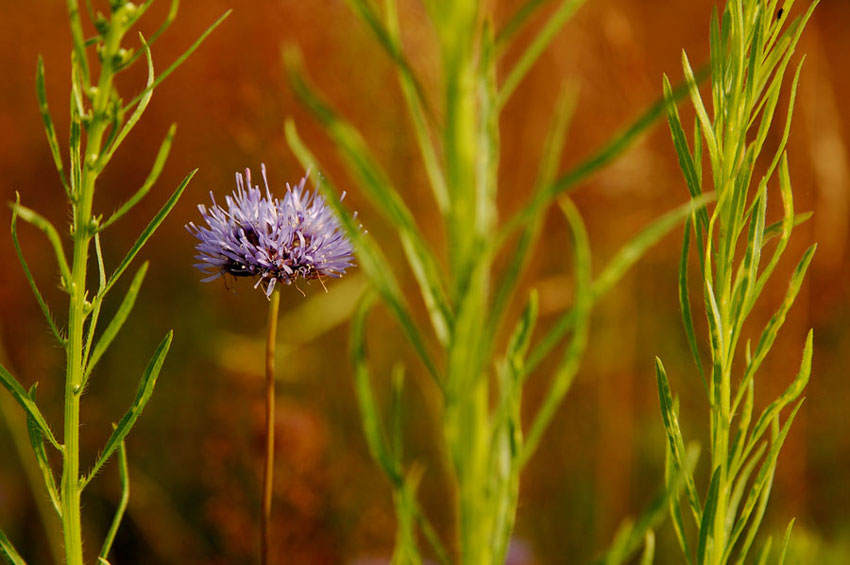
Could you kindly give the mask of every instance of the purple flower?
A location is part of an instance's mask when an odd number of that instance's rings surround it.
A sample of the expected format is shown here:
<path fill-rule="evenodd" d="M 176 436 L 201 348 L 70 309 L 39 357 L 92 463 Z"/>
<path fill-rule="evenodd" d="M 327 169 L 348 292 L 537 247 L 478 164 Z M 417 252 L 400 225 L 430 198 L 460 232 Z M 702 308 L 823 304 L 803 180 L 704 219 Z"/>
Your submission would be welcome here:
<path fill-rule="evenodd" d="M 341 276 L 349 266 L 353 266 L 353 247 L 339 225 L 339 221 L 321 195 L 305 190 L 306 175 L 294 189 L 287 182 L 287 191 L 282 200 L 273 197 L 268 186 L 265 166 L 261 165 L 265 194 L 256 186 L 252 186 L 250 170 L 246 170 L 244 179 L 240 172 L 236 174 L 237 189 L 226 198 L 226 209 L 217 203 L 211 192 L 212 206 L 198 205 L 199 210 L 208 227 L 198 227 L 191 221 L 186 227 L 198 240 L 195 267 L 208 275 L 202 282 L 208 282 L 228 274 L 237 277 L 257 277 L 256 287 L 261 285 L 269 297 L 278 283 L 291 284 L 300 277 L 307 280 Z"/>

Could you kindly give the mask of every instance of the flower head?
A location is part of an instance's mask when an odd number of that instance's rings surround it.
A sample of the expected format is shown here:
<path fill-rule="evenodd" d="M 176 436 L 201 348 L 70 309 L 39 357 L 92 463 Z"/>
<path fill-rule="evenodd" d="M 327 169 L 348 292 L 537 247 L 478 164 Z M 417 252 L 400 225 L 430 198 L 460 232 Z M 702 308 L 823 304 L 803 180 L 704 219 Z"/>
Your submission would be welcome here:
<path fill-rule="evenodd" d="M 341 276 L 349 266 L 353 266 L 353 247 L 339 225 L 339 221 L 322 196 L 305 189 L 306 175 L 295 188 L 289 185 L 282 200 L 273 197 L 268 186 L 265 166 L 261 165 L 265 194 L 256 186 L 252 186 L 250 170 L 246 170 L 244 179 L 240 173 L 236 174 L 237 189 L 226 198 L 226 209 L 217 203 L 211 192 L 212 205 L 208 207 L 202 204 L 198 208 L 208 227 L 198 226 L 191 222 L 185 226 L 198 240 L 195 267 L 208 275 L 202 282 L 208 282 L 228 274 L 237 277 L 257 277 L 256 287 L 261 285 L 269 297 L 278 283 L 291 284 L 300 277 L 307 280 Z"/>

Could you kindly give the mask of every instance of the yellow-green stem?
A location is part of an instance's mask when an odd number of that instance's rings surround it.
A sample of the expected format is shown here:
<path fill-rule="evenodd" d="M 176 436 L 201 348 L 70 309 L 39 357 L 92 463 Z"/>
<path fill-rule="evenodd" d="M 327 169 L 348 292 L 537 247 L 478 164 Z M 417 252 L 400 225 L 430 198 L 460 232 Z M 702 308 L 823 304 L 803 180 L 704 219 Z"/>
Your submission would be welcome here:
<path fill-rule="evenodd" d="M 79 468 L 79 417 L 84 369 L 83 362 L 84 325 L 86 316 L 86 281 L 88 254 L 92 231 L 92 207 L 97 173 L 94 167 L 100 154 L 103 138 L 108 122 L 105 112 L 112 86 L 113 69 L 111 63 L 111 57 L 120 42 L 121 32 L 117 29 L 110 32 L 105 43 L 105 54 L 98 85 L 98 93 L 93 100 L 91 121 L 82 166 L 81 182 L 74 207 L 73 228 L 74 249 L 72 272 L 68 291 L 70 296 L 68 326 L 69 335 L 66 352 L 64 443 L 65 447 L 61 487 L 62 518 L 66 560 L 66 565 L 82 565 L 83 559 L 80 502 L 82 484 Z M 69 2 L 69 11 L 76 8 L 76 2 Z"/>
<path fill-rule="evenodd" d="M 263 491 L 261 517 L 261 564 L 266 565 L 270 564 L 270 522 L 273 488 L 274 452 L 274 423 L 275 401 L 275 348 L 280 296 L 279 290 L 274 290 L 270 298 L 267 328 L 266 356 L 265 407 L 266 439 L 265 460 L 263 480 Z"/>

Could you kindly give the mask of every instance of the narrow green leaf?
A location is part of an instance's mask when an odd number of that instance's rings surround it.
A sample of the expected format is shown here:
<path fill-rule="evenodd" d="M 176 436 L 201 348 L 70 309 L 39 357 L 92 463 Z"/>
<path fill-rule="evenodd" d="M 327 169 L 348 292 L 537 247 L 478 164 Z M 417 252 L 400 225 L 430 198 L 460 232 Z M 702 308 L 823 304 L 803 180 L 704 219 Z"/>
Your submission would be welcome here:
<path fill-rule="evenodd" d="M 70 196 L 70 189 L 65 174 L 57 135 L 49 111 L 46 93 L 44 67 L 42 58 L 39 54 L 37 66 L 36 81 L 36 91 L 41 115 L 44 125 L 46 136 L 57 171 L 68 195 Z"/>
<path fill-rule="evenodd" d="M 396 467 L 401 470 L 403 462 L 403 417 L 404 411 L 403 398 L 405 374 L 404 367 L 400 362 L 393 366 L 392 377 L 391 418 L 391 448 Z"/>
<path fill-rule="evenodd" d="M 124 215 L 138 203 L 149 191 L 158 179 L 163 169 L 171 147 L 174 136 L 176 132 L 176 124 L 172 124 L 169 129 L 165 139 L 162 143 L 156 157 L 148 176 L 140 188 L 124 203 L 99 227 L 99 232 L 104 230 Z"/>
<path fill-rule="evenodd" d="M 777 565 L 784 565 L 786 556 L 789 546 L 792 530 L 795 524 L 796 518 L 792 518 L 787 526 L 784 539 L 783 544 L 781 548 L 778 560 Z"/>
<path fill-rule="evenodd" d="M 210 33 L 215 29 L 229 16 L 233 9 L 227 11 L 221 16 L 200 35 L 191 46 L 170 65 L 151 85 L 147 87 L 132 100 L 122 108 L 123 113 L 129 111 L 133 106 L 139 102 L 159 85 L 175 70 L 200 46 Z"/>
<path fill-rule="evenodd" d="M 697 561 L 699 565 L 703 565 L 706 561 L 709 546 L 708 541 L 710 535 L 714 527 L 714 518 L 718 501 L 718 497 L 720 473 L 720 467 L 717 467 L 713 472 L 705 502 L 703 515 L 699 530 L 699 540 L 697 550 Z M 718 552 L 723 548 L 713 547 L 713 551 Z"/>
<path fill-rule="evenodd" d="M 427 115 L 425 106 L 424 95 L 412 72 L 406 72 L 407 66 L 398 65 L 398 78 L 409 112 L 426 173 L 436 201 L 442 213 L 446 213 L 449 206 L 449 200 L 445 177 L 440 165 L 436 150 L 431 140 L 431 134 L 428 128 Z M 386 0 L 387 30 L 393 42 L 397 45 L 401 45 L 400 28 L 398 20 L 397 5 L 396 0 Z"/>
<path fill-rule="evenodd" d="M 763 246 L 770 240 L 781 235 L 783 230 L 783 221 L 778 221 L 771 224 L 764 229 Z M 794 215 L 792 226 L 796 227 L 806 222 L 813 216 L 813 212 L 810 211 Z"/>
<path fill-rule="evenodd" d="M 26 563 L 3 532 L 4 531 L 0 530 L 0 553 L 7 561 L 11 565 L 26 565 Z"/>
<path fill-rule="evenodd" d="M 756 559 L 756 565 L 767 565 L 769 557 L 772 546 L 773 537 L 769 536 L 763 546 L 758 555 Z"/>
<path fill-rule="evenodd" d="M 430 109 L 424 91 L 414 73 L 403 52 L 398 36 L 382 24 L 379 18 L 367 0 L 347 0 L 350 7 L 367 25 L 396 65 L 403 78 L 404 82 L 409 83 L 412 87 L 420 106 L 424 108 L 426 115 L 433 117 L 433 113 Z"/>
<path fill-rule="evenodd" d="M 682 515 L 679 492 L 669 498 L 669 510 L 674 531 L 687 565 L 693 564 L 692 555 L 685 531 L 684 521 Z M 673 492 L 674 485 L 677 480 L 685 484 L 685 477 L 676 471 L 676 467 L 671 448 L 669 442 L 665 442 L 665 466 L 664 475 L 667 492 Z M 690 446 L 686 454 L 687 468 L 692 470 L 698 458 L 699 452 L 698 447 Z M 678 411 L 678 406 L 674 404 L 673 409 L 674 414 Z"/>
<path fill-rule="evenodd" d="M 520 456 L 518 465 L 521 469 L 533 454 L 556 411 L 569 389 L 580 366 L 581 360 L 588 341 L 590 316 L 593 300 L 591 285 L 591 253 L 586 228 L 578 210 L 570 200 L 565 198 L 560 202 L 562 210 L 568 220 L 572 234 L 573 242 L 575 286 L 574 304 L 573 309 L 576 321 L 572 338 L 556 370 L 542 404 L 534 418 Z"/>
<path fill-rule="evenodd" d="M 168 200 L 154 217 L 143 231 L 109 279 L 107 285 L 102 294 L 106 294 L 118 280 L 134 258 L 164 220 L 176 204 L 189 182 L 199 169 L 195 169 L 186 176 Z"/>
<path fill-rule="evenodd" d="M 712 169 L 716 175 L 720 168 L 719 151 L 717 142 L 711 122 L 706 111 L 699 92 L 697 79 L 684 50 L 682 51 L 682 65 L 689 93 L 702 129 L 703 134 L 712 164 Z"/>
<path fill-rule="evenodd" d="M 352 242 L 361 267 L 375 286 L 399 323 L 412 346 L 417 353 L 434 381 L 442 390 L 443 388 L 437 368 L 432 359 L 399 288 L 391 267 L 372 238 L 366 235 L 360 226 L 341 205 L 333 186 L 328 179 L 319 176 L 318 188 L 326 197 L 326 201 L 334 210 L 346 234 Z M 305 170 L 321 170 L 315 158 L 300 138 L 292 120 L 286 120 L 285 133 L 289 146 Z"/>
<path fill-rule="evenodd" d="M 667 102 L 663 95 L 648 107 L 628 126 L 592 155 L 555 180 L 552 184 L 538 194 L 504 224 L 497 237 L 498 247 L 503 243 L 519 228 L 524 226 L 530 221 L 558 195 L 573 188 L 591 175 L 611 162 L 624 152 L 665 112 Z M 679 84 L 673 91 L 673 99 L 678 100 L 688 94 L 688 84 Z M 701 69 L 694 78 L 701 82 L 708 74 L 706 69 Z"/>
<path fill-rule="evenodd" d="M 95 168 L 98 172 L 103 170 L 111 159 L 114 153 L 139 120 L 147 107 L 152 96 L 154 81 L 154 69 L 150 49 L 143 35 L 139 32 L 139 38 L 144 50 L 146 56 L 148 69 L 148 74 L 145 88 L 138 103 L 130 117 L 124 124 L 115 138 L 105 151 L 101 153 Z"/>
<path fill-rule="evenodd" d="M 501 88 L 496 105 L 499 109 L 504 106 L 517 87 L 552 41 L 580 7 L 584 4 L 584 0 L 563 0 L 559 7 L 546 21 L 543 27 L 537 34 L 508 74 Z"/>
<path fill-rule="evenodd" d="M 597 299 L 608 292 L 620 279 L 625 273 L 647 250 L 658 242 L 661 238 L 695 212 L 714 200 L 715 193 L 706 193 L 662 215 L 645 228 L 618 251 L 605 268 L 596 278 L 593 285 L 593 297 Z"/>
<path fill-rule="evenodd" d="M 693 157 L 690 150 L 684 130 L 682 126 L 669 78 L 664 73 L 663 78 L 663 92 L 666 105 L 668 124 L 678 158 L 679 165 L 684 175 L 687 187 L 692 198 L 696 197 L 703 192 L 698 181 Z"/>
<path fill-rule="evenodd" d="M 500 52 L 507 48 L 510 40 L 522 27 L 529 18 L 538 8 L 551 0 L 526 0 L 514 13 L 509 19 L 503 27 L 496 35 L 495 39 L 496 49 Z"/>
<path fill-rule="evenodd" d="M 136 396 L 131 406 L 115 427 L 112 433 L 91 470 L 82 482 L 82 489 L 86 486 L 119 447 L 133 427 L 150 398 L 152 394 L 161 369 L 171 344 L 173 336 L 173 331 L 169 331 L 154 352 L 150 361 L 140 381 Z"/>
<path fill-rule="evenodd" d="M 764 495 L 762 506 L 766 505 L 766 498 L 769 493 L 779 453 L 798 411 L 802 404 L 804 399 L 800 399 L 792 410 L 781 429 L 772 440 L 771 447 L 760 468 L 746 499 L 738 519 L 729 537 L 727 545 L 727 553 L 731 551 L 743 530 L 748 523 L 758 501 Z M 743 560 L 756 534 L 760 521 L 761 510 L 749 526 L 748 533 L 739 555 L 739 561 Z M 774 421 L 778 423 L 778 414 Z"/>
<path fill-rule="evenodd" d="M 507 352 L 507 358 L 513 369 L 517 375 L 528 349 L 537 319 L 539 303 L 539 297 L 536 290 L 532 290 L 527 303 L 512 333 L 508 343 Z"/>
<path fill-rule="evenodd" d="M 555 180 L 562 155 L 567 133 L 577 106 L 578 90 L 576 86 L 563 86 L 544 142 L 543 150 L 533 194 L 542 193 Z M 494 328 L 500 325 L 501 318 L 510 301 L 520 277 L 539 238 L 544 215 L 540 212 L 524 226 L 517 242 L 498 280 L 491 309 Z"/>
<path fill-rule="evenodd" d="M 678 420 L 665 369 L 660 359 L 656 357 L 656 377 L 663 422 L 665 428 L 672 461 L 675 473 L 684 473 L 684 481 L 687 498 L 696 522 L 699 523 L 704 517 L 696 487 L 691 473 L 687 471 L 685 447 Z"/>
<path fill-rule="evenodd" d="M 350 356 L 355 369 L 355 387 L 364 433 L 370 453 L 372 457 L 389 479 L 395 488 L 401 488 L 403 480 L 400 468 L 396 467 L 396 461 L 387 446 L 385 435 L 381 426 L 381 419 L 372 390 L 370 374 L 366 361 L 365 342 L 365 324 L 368 313 L 374 303 L 375 296 L 368 292 L 360 301 L 352 323 L 351 346 Z"/>
<path fill-rule="evenodd" d="M 37 228 L 45 234 L 53 249 L 58 266 L 66 288 L 70 289 L 72 279 L 66 256 L 58 233 L 52 224 L 45 218 L 36 212 L 22 205 L 17 201 L 13 206 L 18 217 Z"/>
<path fill-rule="evenodd" d="M 417 545 L 416 526 L 416 492 L 424 471 L 421 466 L 414 466 L 406 475 L 395 493 L 395 503 L 397 523 L 395 546 L 390 565 L 421 565 L 422 561 Z"/>
<path fill-rule="evenodd" d="M 31 415 L 27 412 L 26 421 L 29 439 L 39 467 L 42 473 L 43 479 L 48 492 L 49 497 L 54 509 L 60 517 L 62 516 L 60 497 L 56 485 L 52 469 L 44 447 L 44 436 L 40 428 Z M 36 403 L 36 395 L 37 383 L 34 383 L 29 390 L 28 395 L 32 402 Z"/>
<path fill-rule="evenodd" d="M 121 487 L 121 496 L 111 524 L 99 554 L 99 558 L 105 561 L 108 556 L 116 534 L 122 520 L 128 504 L 130 491 L 130 487 L 128 473 L 128 465 L 125 442 L 122 440 L 119 445 L 118 450 L 119 476 Z"/>
<path fill-rule="evenodd" d="M 727 512 L 727 524 L 735 524 L 735 518 L 740 504 L 743 499 L 744 494 L 748 492 L 747 489 L 749 479 L 767 449 L 768 443 L 765 441 L 759 444 L 746 461 L 739 471 L 736 467 L 734 475 L 730 472 L 730 476 L 735 476 L 734 486 L 728 503 Z"/>
<path fill-rule="evenodd" d="M 92 371 L 100 359 L 116 336 L 132 310 L 148 268 L 149 264 L 146 260 L 136 273 L 117 311 L 99 339 L 85 365 L 85 372 L 83 382 L 87 381 Z"/>
<path fill-rule="evenodd" d="M 605 565 L 618 565 L 626 562 L 627 550 L 627 545 L 629 540 L 633 533 L 634 525 L 630 519 L 625 519 L 618 528 L 613 542 L 609 551 L 606 555 L 604 561 Z"/>
<path fill-rule="evenodd" d="M 27 415 L 45 438 L 62 453 L 63 449 L 62 445 L 58 443 L 50 428 L 36 404 L 31 398 L 28 393 L 18 381 L 0 364 L 0 382 L 12 395 L 25 411 Z"/>
<path fill-rule="evenodd" d="M 805 252 L 792 275 L 785 298 L 777 311 L 772 317 L 764 329 L 754 352 L 752 362 L 747 365 L 746 371 L 733 405 L 738 406 L 743 389 L 754 376 L 760 367 L 768 352 L 771 348 L 780 329 L 784 323 L 788 312 L 793 304 L 800 289 L 809 265 L 818 245 L 813 243 Z"/>
<path fill-rule="evenodd" d="M 172 0 L 166 19 L 163 22 L 151 36 L 148 42 L 149 47 L 153 46 L 157 40 L 170 26 L 176 18 L 179 10 L 179 0 Z M 136 50 L 128 61 L 122 66 L 121 70 L 128 68 L 140 57 L 143 51 L 141 50 Z"/>
<path fill-rule="evenodd" d="M 414 273 L 436 334 L 442 344 L 447 345 L 452 327 L 452 314 L 443 285 L 444 276 L 429 248 L 425 243 L 413 215 L 372 155 L 357 130 L 343 119 L 318 96 L 297 69 L 289 65 L 290 83 L 298 96 L 308 107 L 324 127 L 335 144 L 351 175 L 357 180 L 373 204 L 398 232 L 409 264 Z"/>
<path fill-rule="evenodd" d="M 809 330 L 802 357 L 800 368 L 794 380 L 786 389 L 780 397 L 769 404 L 762 412 L 753 429 L 745 455 L 757 443 L 768 429 L 771 423 L 783 409 L 799 397 L 807 384 L 811 373 L 811 368 L 813 348 L 813 331 Z"/>
<path fill-rule="evenodd" d="M 441 541 L 438 534 L 418 505 L 416 507 L 416 517 L 421 531 L 431 546 L 438 562 L 442 565 L 450 565 L 452 561 L 447 550 Z"/>
<path fill-rule="evenodd" d="M 692 224 L 690 218 L 685 221 L 683 246 L 679 266 L 679 301 L 683 325 L 685 330 L 691 353 L 699 372 L 703 385 L 707 392 L 708 388 L 696 339 L 690 302 L 688 282 L 688 258 L 690 246 L 690 233 Z"/>
<path fill-rule="evenodd" d="M 18 258 L 30 287 L 53 334 L 57 341 L 64 346 L 67 341 L 57 326 L 48 306 L 42 296 L 32 275 L 22 251 L 17 234 L 17 224 L 18 206 L 20 196 L 16 192 L 16 204 L 12 208 L 11 233 L 14 247 Z"/>
<path fill-rule="evenodd" d="M 653 530 L 648 530 L 644 537 L 644 550 L 641 556 L 640 565 L 651 565 L 654 563 L 655 547 L 655 536 Z"/>
<path fill-rule="evenodd" d="M 591 292 L 594 303 L 614 287 L 631 266 L 638 261 L 645 252 L 678 224 L 700 207 L 713 200 L 715 193 L 707 193 L 661 216 L 623 246 L 593 282 Z M 525 379 L 560 341 L 576 322 L 575 309 L 570 309 L 560 317 L 535 347 L 526 361 L 521 377 Z"/>

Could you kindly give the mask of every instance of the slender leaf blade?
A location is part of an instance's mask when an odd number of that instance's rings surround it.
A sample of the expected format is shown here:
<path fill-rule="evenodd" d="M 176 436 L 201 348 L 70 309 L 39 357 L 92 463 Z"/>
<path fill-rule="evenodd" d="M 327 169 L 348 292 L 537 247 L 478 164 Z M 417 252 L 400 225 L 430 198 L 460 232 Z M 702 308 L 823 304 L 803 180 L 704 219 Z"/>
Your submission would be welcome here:
<path fill-rule="evenodd" d="M 128 410 L 115 427 L 91 470 L 83 481 L 82 486 L 85 487 L 120 446 L 135 424 L 138 418 L 151 397 L 164 361 L 170 347 L 173 337 L 173 331 L 169 331 L 157 347 L 140 381 L 135 399 Z"/>
<path fill-rule="evenodd" d="M 115 284 L 134 258 L 164 220 L 174 207 L 193 176 L 197 173 L 198 169 L 195 169 L 186 176 L 168 200 L 150 222 L 137 239 L 122 261 L 109 278 L 107 285 L 102 294 L 108 292 Z"/>
<path fill-rule="evenodd" d="M 27 415 L 45 438 L 61 452 L 63 449 L 62 445 L 58 443 L 54 435 L 38 407 L 29 394 L 11 373 L 10 373 L 0 364 L 0 382 L 12 395 L 25 411 Z"/>

